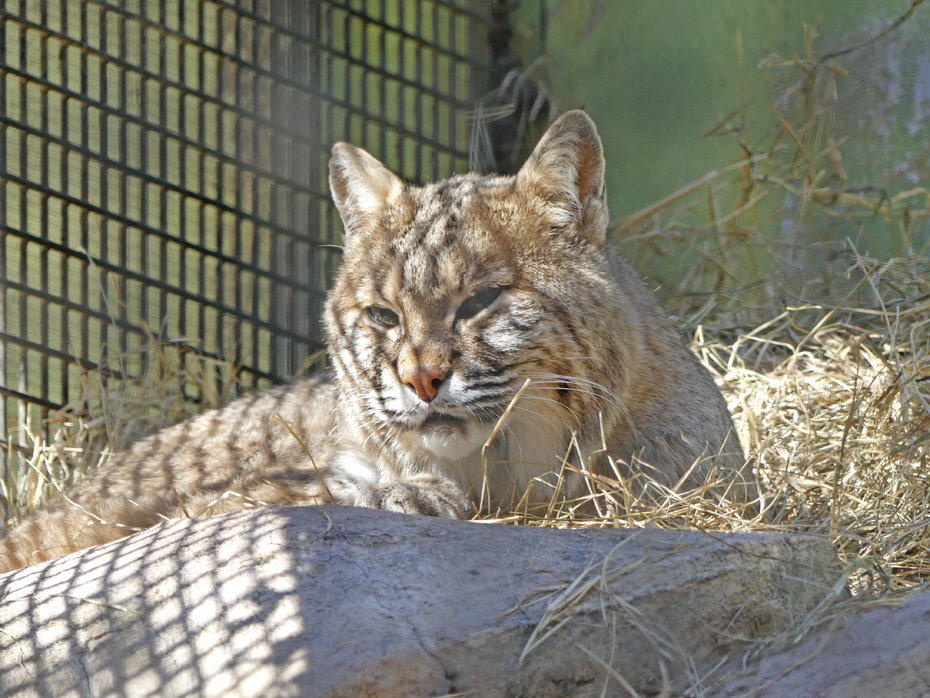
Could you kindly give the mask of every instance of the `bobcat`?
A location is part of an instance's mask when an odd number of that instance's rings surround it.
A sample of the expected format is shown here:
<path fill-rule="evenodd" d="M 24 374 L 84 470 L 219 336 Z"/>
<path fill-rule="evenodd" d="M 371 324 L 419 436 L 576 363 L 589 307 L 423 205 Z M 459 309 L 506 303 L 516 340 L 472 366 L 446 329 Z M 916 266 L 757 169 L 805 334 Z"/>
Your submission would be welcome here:
<path fill-rule="evenodd" d="M 721 482 L 731 500 L 753 501 L 756 482 L 743 474 L 744 460 L 727 407 L 707 371 L 685 347 L 640 277 L 605 245 L 608 220 L 601 144 L 594 124 L 583 111 L 570 111 L 554 122 L 516 176 L 460 175 L 422 187 L 409 186 L 364 150 L 342 143 L 334 145 L 330 166 L 330 189 L 345 226 L 344 259 L 326 303 L 324 321 L 332 370 L 245 398 L 163 430 L 114 456 L 62 495 L 30 514 L 0 542 L 0 570 L 14 569 L 117 538 L 172 517 L 229 511 L 258 503 L 338 503 L 449 517 L 466 516 L 466 491 L 493 507 L 529 506 L 549 501 L 558 486 L 567 498 L 585 494 L 586 471 L 613 476 L 615 466 L 635 484 L 646 475 L 668 486 L 702 484 L 709 477 Z"/>

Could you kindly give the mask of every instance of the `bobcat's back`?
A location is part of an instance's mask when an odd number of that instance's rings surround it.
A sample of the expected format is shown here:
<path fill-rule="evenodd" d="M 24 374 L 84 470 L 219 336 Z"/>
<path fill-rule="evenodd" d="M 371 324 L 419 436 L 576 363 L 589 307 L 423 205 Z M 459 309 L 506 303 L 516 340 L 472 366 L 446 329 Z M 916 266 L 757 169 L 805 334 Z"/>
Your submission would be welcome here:
<path fill-rule="evenodd" d="M 31 513 L 0 542 L 0 571 L 21 567 L 115 539 L 149 527 L 167 518 L 221 513 L 263 504 L 324 503 L 327 499 L 301 441 L 325 463 L 327 445 L 324 437 L 333 426 L 334 393 L 330 375 L 324 374 L 238 400 L 222 408 L 209 411 L 146 438 L 125 451 L 114 455 L 74 485 L 70 490 Z M 345 499 L 339 479 L 329 477 L 326 483 Z"/>

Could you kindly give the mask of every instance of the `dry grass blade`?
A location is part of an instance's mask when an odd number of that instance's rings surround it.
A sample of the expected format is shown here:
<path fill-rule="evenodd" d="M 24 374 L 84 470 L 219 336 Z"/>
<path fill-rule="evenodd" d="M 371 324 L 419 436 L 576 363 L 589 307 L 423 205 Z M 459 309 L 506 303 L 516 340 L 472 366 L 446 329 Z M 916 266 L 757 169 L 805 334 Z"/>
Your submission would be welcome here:
<path fill-rule="evenodd" d="M 284 427 L 293 438 L 297 440 L 301 447 L 308 457 L 315 472 L 327 496 L 332 504 L 337 504 L 336 500 L 329 488 L 309 449 L 305 443 L 293 429 L 290 423 L 285 420 L 280 414 L 276 413 L 272 418 Z"/>
<path fill-rule="evenodd" d="M 511 400 L 497 421 L 491 433 L 481 449 L 481 459 L 482 465 L 481 470 L 467 493 L 470 497 L 478 479 L 481 479 L 480 497 L 477 507 L 478 514 L 490 509 L 490 500 L 487 475 L 488 471 L 488 451 L 517 403 L 531 383 L 531 379 L 527 379 Z"/>

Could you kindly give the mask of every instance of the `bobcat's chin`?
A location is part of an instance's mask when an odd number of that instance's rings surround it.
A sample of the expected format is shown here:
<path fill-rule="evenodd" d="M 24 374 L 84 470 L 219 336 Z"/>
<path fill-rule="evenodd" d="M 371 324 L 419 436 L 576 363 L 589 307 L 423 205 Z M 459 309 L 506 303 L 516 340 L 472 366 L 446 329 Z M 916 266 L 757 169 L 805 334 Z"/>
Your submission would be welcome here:
<path fill-rule="evenodd" d="M 418 446 L 432 455 L 445 460 L 462 460 L 479 452 L 490 436 L 493 428 L 493 424 L 481 424 L 437 414 L 430 417 L 416 430 L 411 432 L 411 437 Z"/>

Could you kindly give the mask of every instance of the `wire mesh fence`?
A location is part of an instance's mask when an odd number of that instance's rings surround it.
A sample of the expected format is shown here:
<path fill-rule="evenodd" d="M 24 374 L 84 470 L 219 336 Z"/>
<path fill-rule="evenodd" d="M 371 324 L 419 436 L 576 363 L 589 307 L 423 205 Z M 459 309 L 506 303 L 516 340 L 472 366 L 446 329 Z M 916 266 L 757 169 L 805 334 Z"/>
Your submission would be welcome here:
<path fill-rule="evenodd" d="M 114 381 L 130 380 L 143 369 L 144 347 L 160 340 L 174 367 L 207 355 L 237 367 L 242 384 L 258 386 L 292 377 L 322 345 L 318 322 L 328 277 L 338 263 L 340 223 L 327 195 L 326 168 L 330 144 L 343 139 L 363 146 L 410 180 L 420 181 L 467 169 L 469 138 L 464 116 L 492 78 L 487 38 L 494 25 L 489 3 L 478 0 L 229 0 L 6 0 L 0 14 L 0 439 L 6 468 L 26 429 L 41 430 L 48 414 L 77 398 L 84 372 L 98 370 Z M 184 388 L 196 400 L 200 387 Z"/>

